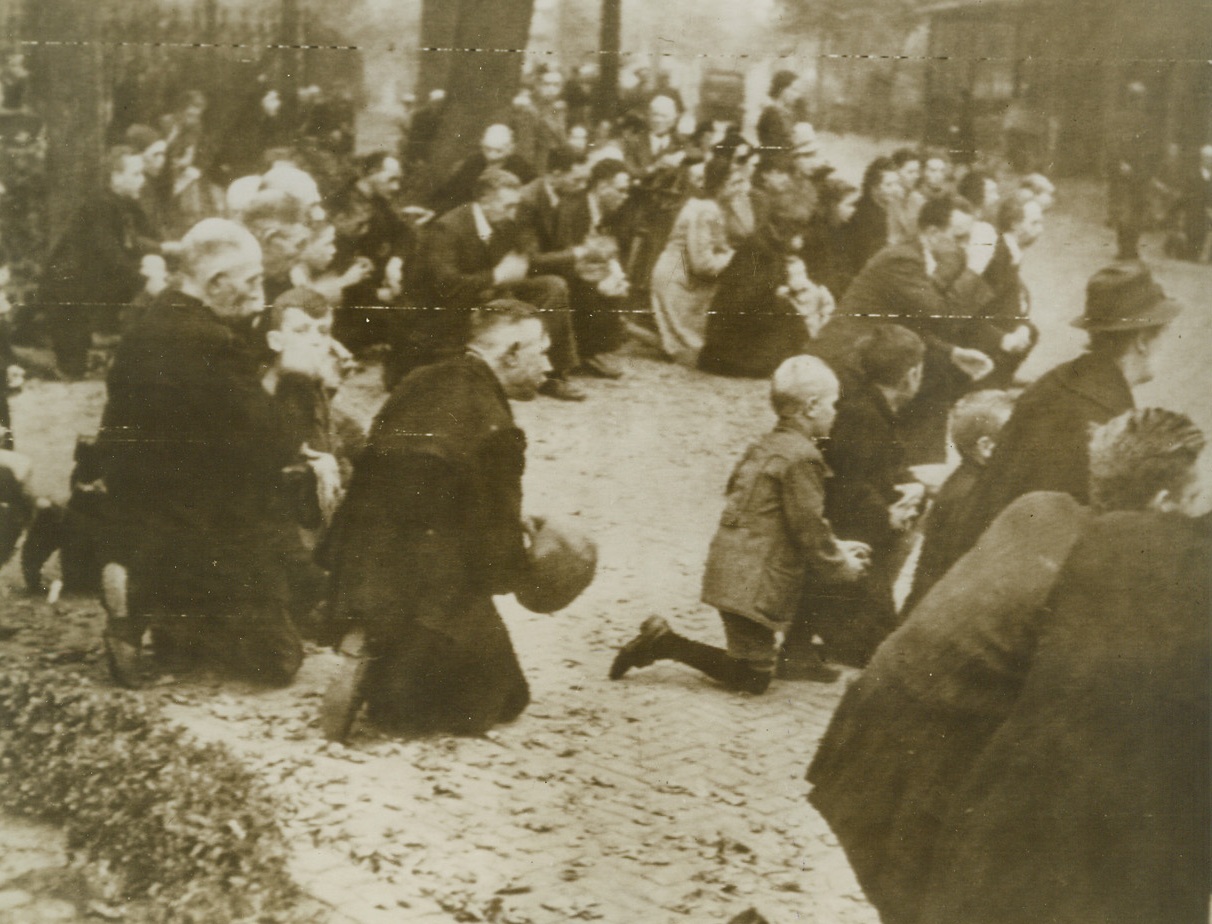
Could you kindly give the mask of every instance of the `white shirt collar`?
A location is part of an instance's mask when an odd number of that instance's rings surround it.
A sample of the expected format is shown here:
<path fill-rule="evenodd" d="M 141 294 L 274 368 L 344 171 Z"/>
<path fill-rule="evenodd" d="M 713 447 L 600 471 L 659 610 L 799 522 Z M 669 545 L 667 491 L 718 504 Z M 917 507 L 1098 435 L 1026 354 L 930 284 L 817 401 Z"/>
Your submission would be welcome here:
<path fill-rule="evenodd" d="M 482 208 L 478 202 L 472 202 L 472 212 L 477 235 L 482 242 L 486 244 L 491 240 L 494 232 L 492 227 L 485 215 Z"/>
<path fill-rule="evenodd" d="M 662 154 L 669 146 L 669 135 L 654 135 L 650 134 L 650 146 L 653 154 Z"/>
<path fill-rule="evenodd" d="M 930 249 L 923 240 L 921 244 L 924 256 L 925 268 L 927 276 L 933 277 L 938 267 L 937 261 Z"/>
<path fill-rule="evenodd" d="M 560 201 L 559 197 L 550 184 L 550 183 L 545 176 L 541 181 L 543 188 L 550 203 L 553 207 L 557 207 Z"/>
<path fill-rule="evenodd" d="M 591 192 L 587 197 L 588 206 L 590 218 L 590 230 L 592 232 L 597 230 L 602 218 L 600 207 L 594 195 Z"/>
<path fill-rule="evenodd" d="M 1015 266 L 1019 265 L 1023 256 L 1023 251 L 1017 241 L 1012 235 L 1004 234 L 1003 239 L 1010 253 L 1012 262 Z"/>

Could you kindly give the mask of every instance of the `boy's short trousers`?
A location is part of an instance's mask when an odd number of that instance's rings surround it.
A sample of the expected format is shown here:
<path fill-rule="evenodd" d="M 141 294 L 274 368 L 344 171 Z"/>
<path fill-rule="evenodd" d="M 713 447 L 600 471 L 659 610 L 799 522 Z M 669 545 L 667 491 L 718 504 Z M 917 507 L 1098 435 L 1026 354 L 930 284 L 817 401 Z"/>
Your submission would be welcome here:
<path fill-rule="evenodd" d="M 740 615 L 720 610 L 725 632 L 727 652 L 733 659 L 744 662 L 753 670 L 772 673 L 776 669 L 780 647 L 780 643 L 774 631 L 752 620 Z"/>

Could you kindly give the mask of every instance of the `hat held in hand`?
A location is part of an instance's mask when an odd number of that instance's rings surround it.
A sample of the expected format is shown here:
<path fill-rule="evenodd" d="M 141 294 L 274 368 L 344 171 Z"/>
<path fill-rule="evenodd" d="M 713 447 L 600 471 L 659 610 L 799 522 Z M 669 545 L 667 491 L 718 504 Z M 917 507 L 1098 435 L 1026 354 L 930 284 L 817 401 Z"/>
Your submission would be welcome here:
<path fill-rule="evenodd" d="M 568 606 L 589 586 L 595 574 L 597 559 L 597 549 L 595 543 L 580 531 L 563 522 L 541 517 L 532 517 L 527 522 L 529 568 L 515 589 L 515 597 L 522 606 L 535 613 L 553 613 Z"/>
<path fill-rule="evenodd" d="M 1137 261 L 1113 264 L 1097 271 L 1088 281 L 1085 310 L 1082 316 L 1072 322 L 1073 326 L 1090 331 L 1129 331 L 1163 326 L 1176 318 L 1182 307 L 1176 302 L 1167 298 L 1162 288 L 1153 278 L 1147 267 Z"/>

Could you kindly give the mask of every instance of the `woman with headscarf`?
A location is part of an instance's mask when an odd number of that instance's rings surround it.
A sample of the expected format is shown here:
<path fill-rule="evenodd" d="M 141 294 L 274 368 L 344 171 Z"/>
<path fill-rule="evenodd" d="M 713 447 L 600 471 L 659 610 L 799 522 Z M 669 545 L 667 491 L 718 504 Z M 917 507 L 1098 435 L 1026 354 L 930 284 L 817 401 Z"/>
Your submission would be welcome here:
<path fill-rule="evenodd" d="M 843 229 L 856 212 L 859 192 L 853 185 L 836 176 L 828 176 L 819 185 L 817 206 L 809 223 L 802 253 L 808 275 L 814 282 L 827 288 L 836 300 L 840 300 L 853 278 Z"/>
<path fill-rule="evenodd" d="M 902 189 L 896 166 L 890 158 L 878 157 L 866 168 L 861 187 L 861 195 L 853 215 L 843 228 L 843 251 L 848 257 L 851 277 L 856 276 L 870 258 L 890 242 L 890 211 L 898 204 Z"/>

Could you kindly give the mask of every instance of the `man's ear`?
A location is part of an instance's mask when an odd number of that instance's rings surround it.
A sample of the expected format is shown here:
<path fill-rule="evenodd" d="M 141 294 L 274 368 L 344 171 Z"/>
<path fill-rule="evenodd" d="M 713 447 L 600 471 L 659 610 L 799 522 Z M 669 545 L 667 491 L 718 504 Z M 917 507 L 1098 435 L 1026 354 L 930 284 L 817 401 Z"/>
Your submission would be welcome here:
<path fill-rule="evenodd" d="M 510 342 L 508 346 L 500 354 L 503 362 L 506 362 L 511 365 L 515 363 L 520 352 L 522 345 L 520 341 L 515 340 Z"/>
<path fill-rule="evenodd" d="M 203 290 L 210 300 L 212 300 L 224 291 L 227 286 L 228 280 L 226 272 L 220 272 L 208 277 L 203 286 Z"/>

